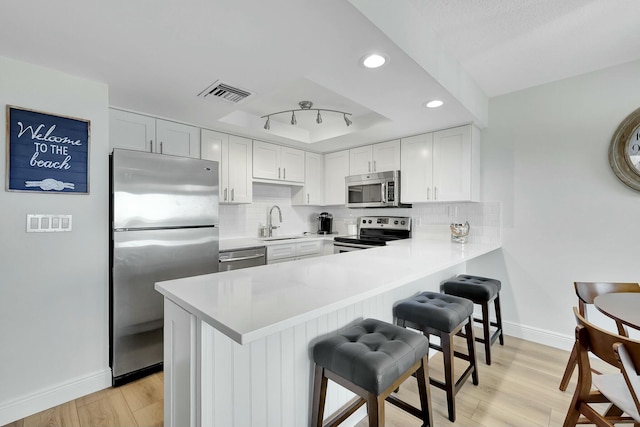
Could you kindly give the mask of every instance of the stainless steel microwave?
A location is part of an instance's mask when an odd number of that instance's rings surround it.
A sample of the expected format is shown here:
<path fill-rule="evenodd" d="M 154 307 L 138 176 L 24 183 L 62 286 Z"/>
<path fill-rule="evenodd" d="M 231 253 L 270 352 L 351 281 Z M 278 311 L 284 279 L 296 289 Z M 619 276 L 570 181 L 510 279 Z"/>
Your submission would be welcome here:
<path fill-rule="evenodd" d="M 400 171 L 389 171 L 385 172 L 373 173 L 359 175 L 347 176 L 345 179 L 346 207 L 351 208 L 392 207 L 409 207 L 412 205 L 400 204 Z"/>

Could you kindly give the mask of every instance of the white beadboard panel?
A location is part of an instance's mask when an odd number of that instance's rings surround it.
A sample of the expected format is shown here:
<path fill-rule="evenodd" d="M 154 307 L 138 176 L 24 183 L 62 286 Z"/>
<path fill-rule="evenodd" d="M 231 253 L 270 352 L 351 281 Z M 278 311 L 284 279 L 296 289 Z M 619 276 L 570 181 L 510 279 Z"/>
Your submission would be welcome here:
<path fill-rule="evenodd" d="M 295 397 L 295 387 L 296 379 L 295 375 L 294 362 L 296 350 L 293 329 L 288 329 L 280 332 L 281 358 L 280 356 L 281 370 L 281 380 L 280 384 L 281 396 L 281 405 L 280 412 L 282 415 L 281 425 L 295 425 L 295 411 L 291 408 L 297 408 Z"/>
<path fill-rule="evenodd" d="M 281 355 L 280 332 L 266 337 L 266 351 L 267 411 L 267 427 L 285 427 L 282 423 L 281 413 L 282 403 L 282 371 L 280 361 Z"/>
<path fill-rule="evenodd" d="M 398 301 L 425 290 L 438 291 L 440 281 L 464 271 L 465 265 L 460 265 L 408 284 L 402 287 L 353 304 L 244 345 L 240 345 L 223 334 L 205 324 L 202 325 L 201 370 L 204 377 L 202 381 L 202 427 L 297 427 L 309 425 L 310 416 L 313 376 L 312 348 L 315 342 L 333 334 L 365 318 L 375 318 L 389 322 L 393 322 L 393 305 Z M 354 397 L 353 393 L 329 380 L 325 410 L 325 418 Z M 357 421 L 357 415 L 348 424 L 354 425 Z"/>
<path fill-rule="evenodd" d="M 214 380 L 216 377 L 214 365 L 209 359 L 205 364 L 201 357 L 209 357 L 213 354 L 214 330 L 209 324 L 203 322 L 199 322 L 200 326 L 200 344 L 201 358 L 200 369 L 201 375 L 200 384 L 201 390 L 200 395 L 201 405 L 200 403 L 201 413 L 201 425 L 206 425 L 210 426 L 214 425 L 214 404 L 216 397 L 215 393 Z M 165 365 L 165 373 L 167 368 Z"/>
<path fill-rule="evenodd" d="M 251 358 L 251 347 L 240 345 L 235 342 L 232 343 L 233 351 L 233 397 L 234 425 L 243 426 L 251 426 L 251 407 L 252 403 L 251 399 L 247 399 L 248 393 L 251 389 L 251 378 L 250 374 Z"/>
<path fill-rule="evenodd" d="M 214 363 L 214 394 L 216 398 L 213 400 L 214 414 L 214 426 L 234 426 L 233 413 L 235 390 L 234 366 L 233 351 L 233 341 L 218 331 L 214 330 L 213 348 L 215 356 L 212 358 Z M 203 400 L 203 406 L 206 406 L 206 401 Z"/>
<path fill-rule="evenodd" d="M 260 339 L 250 344 L 250 371 L 251 391 L 247 394 L 251 401 L 252 427 L 266 427 L 267 423 L 267 396 L 270 391 L 268 388 L 266 372 L 267 359 L 266 350 L 266 339 Z"/>

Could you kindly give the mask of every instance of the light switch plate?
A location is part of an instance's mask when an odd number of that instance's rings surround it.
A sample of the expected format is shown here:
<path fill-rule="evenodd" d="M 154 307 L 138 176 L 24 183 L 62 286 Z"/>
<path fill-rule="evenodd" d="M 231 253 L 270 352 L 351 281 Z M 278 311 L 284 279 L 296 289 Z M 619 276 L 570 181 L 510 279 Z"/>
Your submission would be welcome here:
<path fill-rule="evenodd" d="M 35 214 L 27 214 L 26 227 L 26 232 L 68 232 L 72 231 L 72 215 Z"/>

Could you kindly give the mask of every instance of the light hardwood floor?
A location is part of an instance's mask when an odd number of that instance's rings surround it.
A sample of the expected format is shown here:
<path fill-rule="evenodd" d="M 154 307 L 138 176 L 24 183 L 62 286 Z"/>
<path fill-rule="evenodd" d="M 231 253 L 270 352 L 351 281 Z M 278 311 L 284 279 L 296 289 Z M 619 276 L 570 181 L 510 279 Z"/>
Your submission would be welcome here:
<path fill-rule="evenodd" d="M 484 364 L 484 355 L 481 346 L 477 346 L 478 352 L 480 385 L 474 386 L 469 380 L 456 397 L 457 417 L 455 424 L 450 423 L 447 417 L 446 398 L 443 391 L 431 386 L 434 421 L 435 426 L 455 425 L 468 427 L 535 426 L 561 426 L 575 388 L 576 372 L 566 392 L 559 391 L 558 387 L 569 353 L 561 350 L 510 337 L 505 337 L 505 346 L 501 347 L 497 342 L 492 348 L 493 363 L 490 367 Z M 163 375 L 159 373 L 120 387 L 107 389 L 58 406 L 10 424 L 4 427 L 77 426 L 84 427 L 163 426 Z M 387 404 L 387 427 L 408 427 L 421 425 L 419 420 Z M 400 396 L 419 406 L 417 388 L 414 379 L 409 379 L 400 389 Z M 442 357 L 438 354 L 430 359 L 430 372 L 432 376 L 442 378 Z M 363 421 L 356 427 L 365 427 L 367 423 Z M 458 365 L 463 368 L 462 361 Z"/>

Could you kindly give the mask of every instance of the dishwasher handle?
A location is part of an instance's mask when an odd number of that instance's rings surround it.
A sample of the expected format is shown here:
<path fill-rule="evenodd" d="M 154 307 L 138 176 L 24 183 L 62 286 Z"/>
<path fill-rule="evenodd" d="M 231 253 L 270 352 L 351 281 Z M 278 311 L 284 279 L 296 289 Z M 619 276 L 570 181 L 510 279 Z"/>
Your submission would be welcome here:
<path fill-rule="evenodd" d="M 266 254 L 256 254 L 258 255 L 254 255 L 243 257 L 229 258 L 223 259 L 219 259 L 219 262 L 222 263 L 240 261 L 255 259 L 260 258 L 264 258 Z"/>

